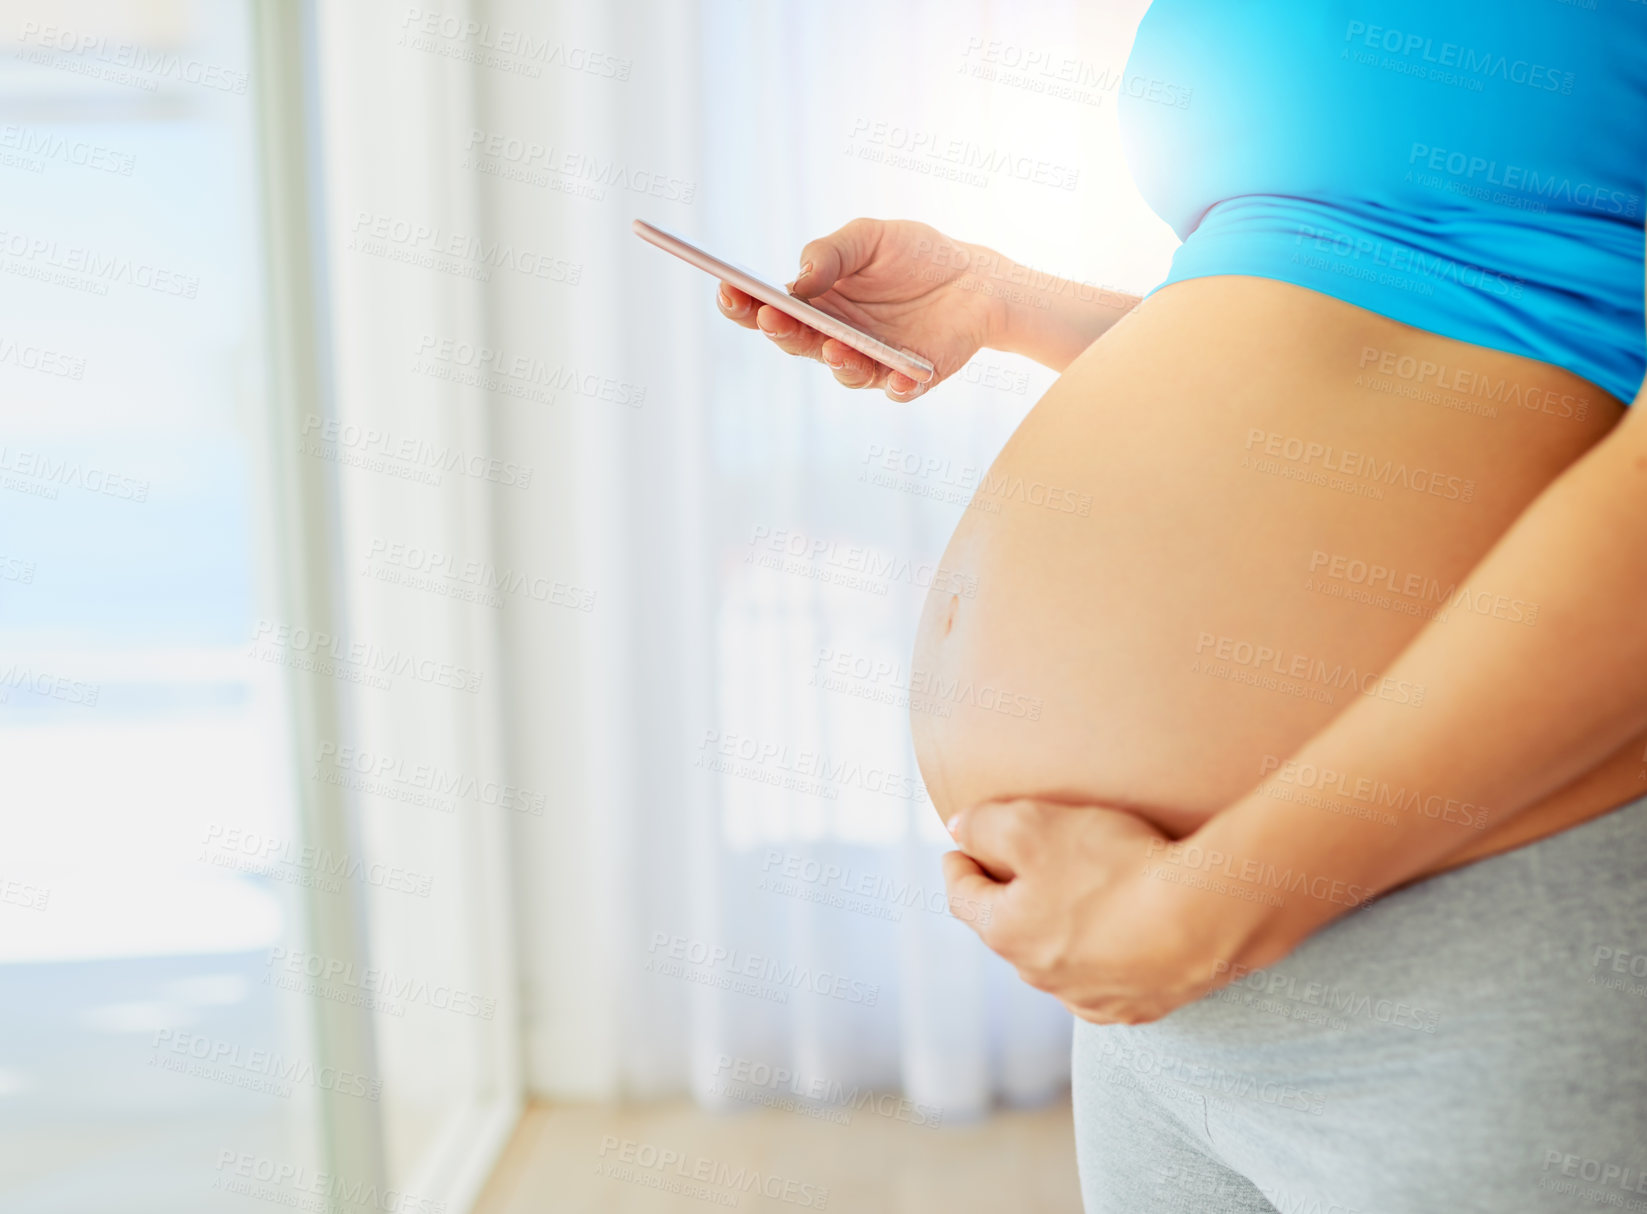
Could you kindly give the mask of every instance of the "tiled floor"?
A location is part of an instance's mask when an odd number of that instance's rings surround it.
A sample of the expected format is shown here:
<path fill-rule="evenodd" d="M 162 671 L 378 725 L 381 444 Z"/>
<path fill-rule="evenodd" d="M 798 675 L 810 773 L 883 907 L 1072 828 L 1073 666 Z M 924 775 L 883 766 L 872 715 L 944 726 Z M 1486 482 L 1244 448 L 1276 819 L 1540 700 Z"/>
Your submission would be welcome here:
<path fill-rule="evenodd" d="M 822 1209 L 849 1214 L 1080 1214 L 1068 1102 L 1030 1112 L 1008 1112 L 981 1123 L 928 1129 L 862 1108 L 845 1125 L 769 1109 L 734 1115 L 708 1114 L 682 1102 L 621 1109 L 592 1106 L 534 1106 L 529 1109 L 474 1214 L 699 1214 L 712 1207 L 778 1212 Z"/>

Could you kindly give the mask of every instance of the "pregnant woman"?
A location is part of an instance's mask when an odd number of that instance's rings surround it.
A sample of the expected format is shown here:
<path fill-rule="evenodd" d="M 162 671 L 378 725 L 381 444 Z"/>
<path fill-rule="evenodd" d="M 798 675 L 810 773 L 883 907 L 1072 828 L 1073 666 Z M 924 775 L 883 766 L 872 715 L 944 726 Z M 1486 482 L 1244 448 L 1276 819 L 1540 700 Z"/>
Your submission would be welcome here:
<path fill-rule="evenodd" d="M 941 381 L 984 346 L 1025 354 L 1062 373 L 1004 447 L 952 537 L 942 565 L 976 577 L 975 598 L 933 592 L 919 625 L 914 669 L 927 687 L 984 683 L 1041 701 L 1034 719 L 968 707 L 911 716 L 920 771 L 961 849 L 944 856 L 953 900 L 990 946 L 1077 1013 L 1074 1074 L 1077 1150 L 1088 1211 L 1513 1211 L 1647 1205 L 1647 420 L 1641 414 L 1647 146 L 1647 5 L 1514 0 L 1491 3 L 1158 0 L 1142 20 L 1126 70 L 1119 120 L 1141 192 L 1183 239 L 1166 281 L 1141 299 L 1048 277 L 917 223 L 860 219 L 805 247 L 794 292 L 934 361 Z M 841 382 L 909 400 L 928 390 L 722 284 L 721 310 L 791 353 L 821 359 Z"/>

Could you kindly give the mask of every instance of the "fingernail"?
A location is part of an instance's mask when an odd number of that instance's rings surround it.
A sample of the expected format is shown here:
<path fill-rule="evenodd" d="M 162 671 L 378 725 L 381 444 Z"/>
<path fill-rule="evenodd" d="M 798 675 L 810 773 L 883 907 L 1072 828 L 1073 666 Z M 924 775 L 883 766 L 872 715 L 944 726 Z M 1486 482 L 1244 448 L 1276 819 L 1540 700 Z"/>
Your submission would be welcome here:
<path fill-rule="evenodd" d="M 794 280 L 790 283 L 791 290 L 795 284 L 808 276 L 812 271 L 814 267 L 814 263 L 810 261 L 806 261 L 801 266 Z"/>
<path fill-rule="evenodd" d="M 725 310 L 731 311 L 733 304 L 731 298 L 723 287 L 718 292 L 719 305 Z"/>
<path fill-rule="evenodd" d="M 844 358 L 834 357 L 833 358 L 829 355 L 824 355 L 823 360 L 826 364 L 833 369 L 840 369 L 845 366 L 845 362 Z"/>
<path fill-rule="evenodd" d="M 953 839 L 959 840 L 959 833 L 961 824 L 965 811 L 963 810 L 950 818 L 946 825 L 948 831 Z"/>

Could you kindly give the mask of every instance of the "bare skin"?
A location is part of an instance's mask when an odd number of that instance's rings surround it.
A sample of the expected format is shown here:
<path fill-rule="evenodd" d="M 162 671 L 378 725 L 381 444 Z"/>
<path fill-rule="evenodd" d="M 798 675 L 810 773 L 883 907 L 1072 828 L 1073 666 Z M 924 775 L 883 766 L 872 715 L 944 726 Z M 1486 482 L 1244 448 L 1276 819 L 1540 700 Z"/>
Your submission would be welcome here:
<path fill-rule="evenodd" d="M 795 290 L 828 286 L 878 334 L 937 358 L 941 380 L 983 344 L 1027 354 L 1063 372 L 1005 446 L 953 536 L 942 565 L 976 577 L 976 597 L 934 593 L 923 611 L 912 668 L 929 693 L 911 708 L 921 774 L 964 849 L 945 858 L 952 890 L 992 909 L 985 940 L 1079 1013 L 1098 1020 L 1149 1020 L 1207 989 L 1212 960 L 1267 964 L 1364 897 L 1568 828 L 1647 791 L 1647 648 L 1626 614 L 1647 589 L 1646 562 L 1607 555 L 1647 551 L 1647 442 L 1616 399 L 1564 369 L 1431 334 L 1286 283 L 1232 276 L 1176 283 L 1143 303 L 1024 274 L 998 255 L 905 226 L 860 221 L 802 254 L 816 269 Z M 1295 899 L 1282 911 L 1137 875 L 1139 857 L 1160 856 L 1174 839 L 1311 868 L 1358 895 Z M 791 352 L 831 361 L 838 380 L 905 399 L 925 391 L 781 317 L 744 299 L 741 317 Z M 1118 957 L 1114 941 L 1148 921 L 1154 942 Z M 869 298 L 854 303 L 852 269 L 867 256 Z M 899 281 L 926 289 L 905 299 Z"/>
<path fill-rule="evenodd" d="M 941 564 L 978 580 L 976 598 L 929 597 L 911 666 L 943 684 L 987 683 L 1042 702 L 1038 720 L 965 704 L 910 716 L 922 772 L 941 815 L 987 800 L 1023 795 L 1132 808 L 1173 837 L 1185 836 L 1240 796 L 1363 693 L 1426 718 L 1419 687 L 1357 689 L 1348 675 L 1381 674 L 1435 612 L 1477 612 L 1506 629 L 1538 630 L 1540 605 L 1516 586 L 1473 582 L 1469 572 L 1547 484 L 1617 425 L 1623 409 L 1610 396 L 1559 368 L 1427 334 L 1286 283 L 1231 277 L 1188 281 L 1160 292 L 1074 361 L 1011 438 L 991 469 L 1000 511 L 967 510 Z M 1482 857 L 1585 820 L 1641 790 L 1639 737 L 1615 758 L 1612 777 L 1552 793 L 1507 821 L 1454 807 L 1470 846 L 1455 861 Z M 1516 384 L 1543 402 L 1589 401 L 1584 420 L 1499 403 L 1496 418 L 1395 396 L 1365 385 L 1405 382 L 1374 373 L 1383 351 Z M 1412 478 L 1323 471 L 1330 485 L 1298 479 L 1327 465 L 1351 466 L 1350 451 L 1444 474 L 1436 492 L 1418 491 Z M 1087 516 L 1032 502 L 1014 490 L 1018 478 L 1092 499 Z M 1333 449 L 1306 464 L 1292 439 Z"/>

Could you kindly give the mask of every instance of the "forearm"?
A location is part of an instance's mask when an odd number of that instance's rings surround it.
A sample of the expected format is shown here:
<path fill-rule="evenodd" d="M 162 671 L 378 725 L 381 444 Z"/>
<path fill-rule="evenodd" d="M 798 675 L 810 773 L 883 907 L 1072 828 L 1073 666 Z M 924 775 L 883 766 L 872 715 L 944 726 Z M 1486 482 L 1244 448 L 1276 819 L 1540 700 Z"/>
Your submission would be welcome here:
<path fill-rule="evenodd" d="M 1296 752 L 1290 771 L 1336 772 L 1335 787 L 1360 789 L 1380 810 L 1366 818 L 1329 814 L 1286 798 L 1289 788 L 1277 772 L 1191 836 L 1196 845 L 1252 872 L 1311 874 L 1363 891 L 1384 892 L 1418 875 L 1480 835 L 1473 820 L 1480 811 L 1437 813 L 1437 806 L 1483 806 L 1494 828 L 1591 769 L 1647 725 L 1647 417 L 1627 415 L 1625 422 L 1536 499 L 1461 585 L 1476 593 L 1491 592 L 1540 605 L 1532 626 L 1472 610 L 1454 610 L 1426 625 L 1385 673 L 1386 685 L 1421 685 L 1426 691 L 1419 707 L 1364 694 Z M 1345 899 L 1290 896 L 1265 930 L 1289 947 L 1349 908 Z"/>
<path fill-rule="evenodd" d="M 960 289 L 978 292 L 988 297 L 994 305 L 988 347 L 1023 355 L 1059 372 L 1138 303 L 1141 298 L 1112 288 L 1076 282 L 1030 269 L 984 246 L 967 245 L 966 272 L 956 284 Z"/>

